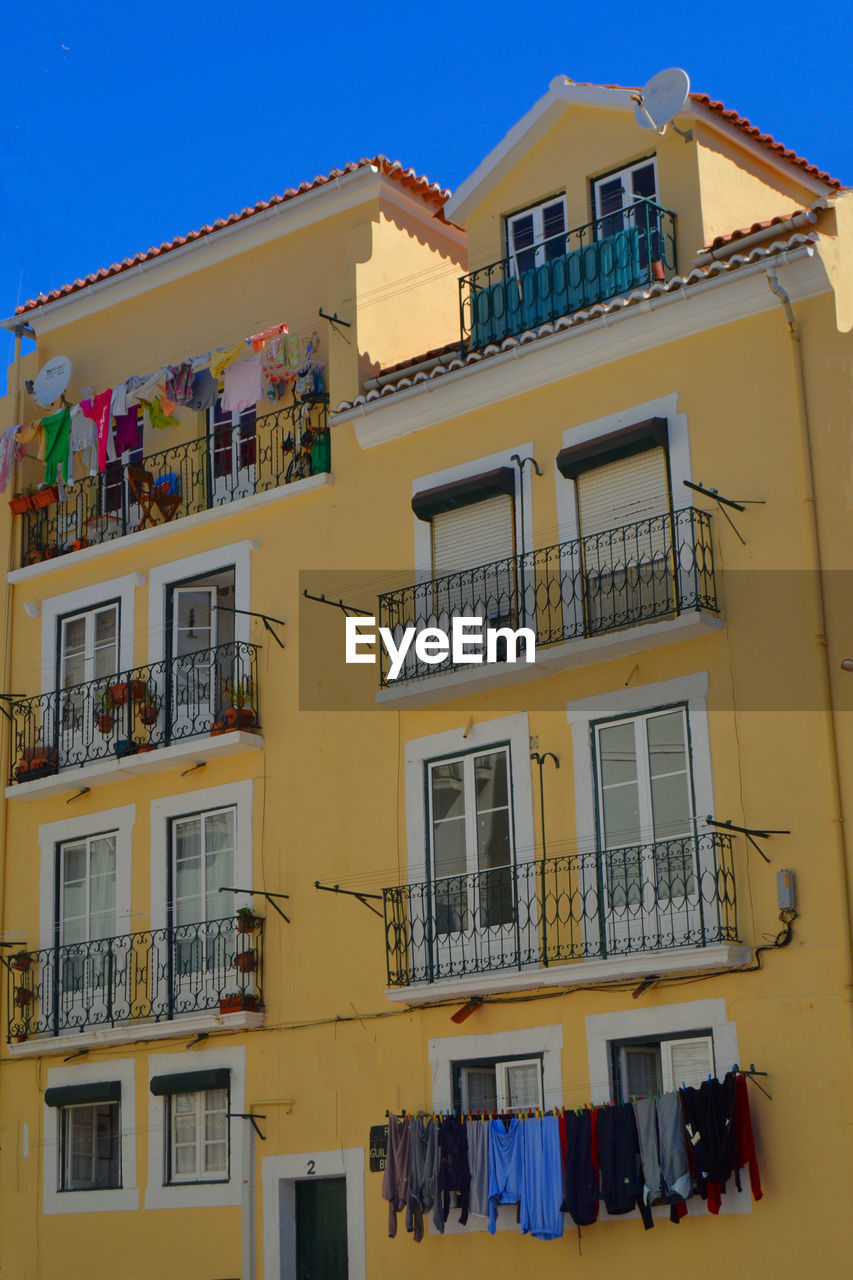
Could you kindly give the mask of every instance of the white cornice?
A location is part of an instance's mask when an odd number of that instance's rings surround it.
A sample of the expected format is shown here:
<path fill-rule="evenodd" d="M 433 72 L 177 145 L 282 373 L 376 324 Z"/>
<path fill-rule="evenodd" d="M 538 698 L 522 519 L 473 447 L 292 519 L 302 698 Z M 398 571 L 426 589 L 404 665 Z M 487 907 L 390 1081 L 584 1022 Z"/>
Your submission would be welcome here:
<path fill-rule="evenodd" d="M 366 165 L 299 196 L 190 242 L 56 300 L 0 322 L 0 326 L 9 330 L 24 322 L 34 328 L 38 336 L 208 267 L 351 209 L 364 202 L 390 198 L 389 194 L 398 184 L 388 179 L 374 165 Z M 432 222 L 420 210 L 422 218 L 427 225 Z M 407 209 L 418 203 L 413 200 Z"/>
<path fill-rule="evenodd" d="M 368 448 L 388 442 L 599 367 L 696 334 L 779 307 L 764 276 L 768 265 L 783 270 L 787 290 L 795 302 L 832 290 L 822 262 L 811 246 L 804 246 L 685 287 L 606 314 L 583 324 L 515 347 L 462 368 L 332 416 L 333 426 L 352 421 L 360 447 Z"/>

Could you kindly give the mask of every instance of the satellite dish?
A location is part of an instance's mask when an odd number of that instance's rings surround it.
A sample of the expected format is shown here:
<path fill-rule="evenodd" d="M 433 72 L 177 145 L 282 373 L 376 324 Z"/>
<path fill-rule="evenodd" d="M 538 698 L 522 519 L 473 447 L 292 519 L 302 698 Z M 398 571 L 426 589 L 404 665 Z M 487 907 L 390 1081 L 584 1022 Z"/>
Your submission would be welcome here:
<path fill-rule="evenodd" d="M 635 119 L 640 126 L 646 129 L 653 129 L 663 136 L 667 126 L 683 108 L 689 95 L 690 83 L 686 72 L 679 68 L 669 68 L 658 73 L 649 80 L 638 95 L 633 95 L 635 103 Z"/>
<path fill-rule="evenodd" d="M 71 375 L 71 360 L 66 356 L 59 355 L 55 357 L 42 367 L 33 384 L 32 397 L 40 407 L 48 407 L 64 393 L 69 383 Z"/>

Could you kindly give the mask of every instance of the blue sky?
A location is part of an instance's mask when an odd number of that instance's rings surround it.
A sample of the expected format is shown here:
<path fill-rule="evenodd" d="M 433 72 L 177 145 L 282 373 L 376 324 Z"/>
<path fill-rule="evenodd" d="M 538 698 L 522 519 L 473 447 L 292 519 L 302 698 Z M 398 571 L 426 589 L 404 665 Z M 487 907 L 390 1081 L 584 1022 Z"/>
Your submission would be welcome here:
<path fill-rule="evenodd" d="M 392 5 L 383 0 L 361 7 L 343 3 L 238 6 L 233 0 L 185 8 L 155 0 L 136 5 L 30 2 L 6 7 L 0 46 L 7 100 L 0 129 L 0 313 L 11 316 L 17 302 L 242 207 L 352 159 L 382 151 L 446 186 L 456 187 L 560 72 L 580 81 L 639 85 L 658 69 L 679 64 L 689 72 L 693 89 L 712 94 L 842 181 L 853 183 L 853 132 L 848 125 L 852 12 L 836 9 L 830 24 L 783 0 L 761 15 L 742 6 L 699 7 L 659 0 L 655 5 L 578 6 L 544 0 L 530 8 L 497 0 L 487 5 Z M 11 338 L 0 337 L 0 388 L 11 353 Z"/>

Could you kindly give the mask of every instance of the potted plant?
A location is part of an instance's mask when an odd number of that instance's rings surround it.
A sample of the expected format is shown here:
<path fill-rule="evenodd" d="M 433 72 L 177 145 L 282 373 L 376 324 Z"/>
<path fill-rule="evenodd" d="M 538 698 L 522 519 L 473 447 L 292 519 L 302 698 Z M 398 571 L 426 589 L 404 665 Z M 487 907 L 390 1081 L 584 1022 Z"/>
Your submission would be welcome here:
<path fill-rule="evenodd" d="M 140 722 L 147 727 L 153 726 L 156 722 L 158 717 L 160 704 L 157 695 L 144 685 L 144 690 L 141 696 L 138 700 L 140 702 L 139 715 Z"/>
<path fill-rule="evenodd" d="M 243 951 L 239 951 L 235 954 L 233 963 L 235 968 L 240 972 L 245 973 L 250 973 L 254 971 L 256 967 L 256 959 L 255 952 L 251 949 Z"/>
<path fill-rule="evenodd" d="M 58 501 L 58 486 L 54 484 L 52 485 L 44 485 L 36 489 L 31 498 L 31 505 L 33 509 L 38 509 L 46 507 Z"/>
<path fill-rule="evenodd" d="M 13 955 L 10 959 L 10 968 L 19 972 L 25 972 L 30 969 L 31 961 L 31 957 L 29 953 L 22 951 Z"/>
<path fill-rule="evenodd" d="M 31 509 L 33 505 L 32 500 L 34 492 L 34 486 L 26 486 L 18 493 L 13 495 L 9 502 L 10 507 L 12 514 L 21 514 Z"/>
<path fill-rule="evenodd" d="M 252 679 L 240 677 L 232 680 L 223 680 L 223 692 L 230 702 L 232 707 L 226 709 L 223 716 L 226 728 L 233 730 L 247 728 L 251 725 L 255 718 L 255 713 L 251 704 L 254 692 Z"/>
<path fill-rule="evenodd" d="M 15 989 L 14 1000 L 15 1005 L 22 1008 L 26 1008 L 32 1003 L 33 997 L 33 992 L 30 988 L 24 987 L 19 987 Z"/>
<path fill-rule="evenodd" d="M 129 701 L 135 702 L 142 699 L 146 691 L 146 682 L 140 679 L 132 679 L 125 682 L 119 682 L 110 686 L 109 693 L 113 706 L 125 705 Z"/>
<path fill-rule="evenodd" d="M 136 753 L 138 749 L 138 744 L 131 738 L 117 739 L 112 746 L 115 754 L 119 759 Z"/>
<path fill-rule="evenodd" d="M 232 992 L 221 997 L 219 1001 L 219 1014 L 225 1014 L 243 1011 L 256 1011 L 260 1002 L 257 996 L 243 992 Z"/>
<path fill-rule="evenodd" d="M 103 734 L 108 734 L 113 730 L 115 721 L 112 711 L 114 705 L 111 694 L 110 688 L 105 688 L 98 696 L 97 700 L 101 710 L 97 715 L 97 724 L 99 731 Z"/>
<path fill-rule="evenodd" d="M 236 914 L 237 933 L 252 933 L 259 927 L 259 920 L 251 907 L 247 906 L 240 907 Z"/>

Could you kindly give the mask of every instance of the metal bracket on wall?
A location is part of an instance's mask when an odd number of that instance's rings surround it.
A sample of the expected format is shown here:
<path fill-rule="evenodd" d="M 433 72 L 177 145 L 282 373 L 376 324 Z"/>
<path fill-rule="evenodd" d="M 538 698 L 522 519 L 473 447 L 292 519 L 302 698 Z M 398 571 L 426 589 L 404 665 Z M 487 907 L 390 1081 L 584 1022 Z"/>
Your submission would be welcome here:
<path fill-rule="evenodd" d="M 217 892 L 227 892 L 244 894 L 263 897 L 267 902 L 287 923 L 291 922 L 288 916 L 279 908 L 274 899 L 289 899 L 290 894 L 276 893 L 269 891 L 261 891 L 248 888 L 220 887 Z"/>
<path fill-rule="evenodd" d="M 369 617 L 373 616 L 370 611 L 347 605 L 341 600 L 336 601 L 327 599 L 324 594 L 318 595 L 311 594 L 306 587 L 303 592 L 304 598 L 331 606 L 339 609 L 344 612 L 345 616 L 358 615 Z"/>
<path fill-rule="evenodd" d="M 766 839 L 775 834 L 791 834 L 790 830 L 780 829 L 773 830 L 764 828 L 760 829 L 747 828 L 733 824 L 730 820 L 722 821 L 715 820 L 711 815 L 707 815 L 705 820 L 709 825 L 720 829 L 745 835 L 748 841 L 768 864 L 771 860 L 758 843 L 756 839 Z"/>
<path fill-rule="evenodd" d="M 4 705 L 5 702 L 14 703 L 18 701 L 22 701 L 26 696 L 22 694 L 1 693 L 0 696 L 0 714 L 2 714 L 9 720 L 10 724 L 14 723 L 13 717 L 10 709 Z"/>
<path fill-rule="evenodd" d="M 287 625 L 284 621 L 273 617 L 264 613 L 235 608 L 219 604 L 214 605 L 219 610 L 259 618 L 262 620 L 264 627 L 278 644 L 280 648 L 285 649 L 284 643 L 273 629 L 272 624 L 280 626 Z"/>
<path fill-rule="evenodd" d="M 314 889 L 354 897 L 375 914 L 381 918 L 384 918 L 382 913 L 372 906 L 368 900 L 382 901 L 382 896 L 378 894 L 350 890 L 342 888 L 338 885 L 322 885 L 319 881 L 315 881 Z"/>
<path fill-rule="evenodd" d="M 733 500 L 722 496 L 716 489 L 703 486 L 703 485 L 684 480 L 683 482 L 685 486 L 715 501 L 721 513 L 737 536 L 742 545 L 746 545 L 746 541 L 743 537 L 726 511 L 726 506 L 741 512 L 746 510 L 746 505 L 765 505 L 767 500 L 745 499 Z"/>
<path fill-rule="evenodd" d="M 241 1118 L 249 1121 L 252 1125 L 256 1133 L 261 1140 L 266 1140 L 257 1123 L 257 1120 L 267 1118 L 265 1114 L 261 1114 L 255 1115 L 251 1113 L 234 1113 L 228 1112 L 228 1118 Z"/>

